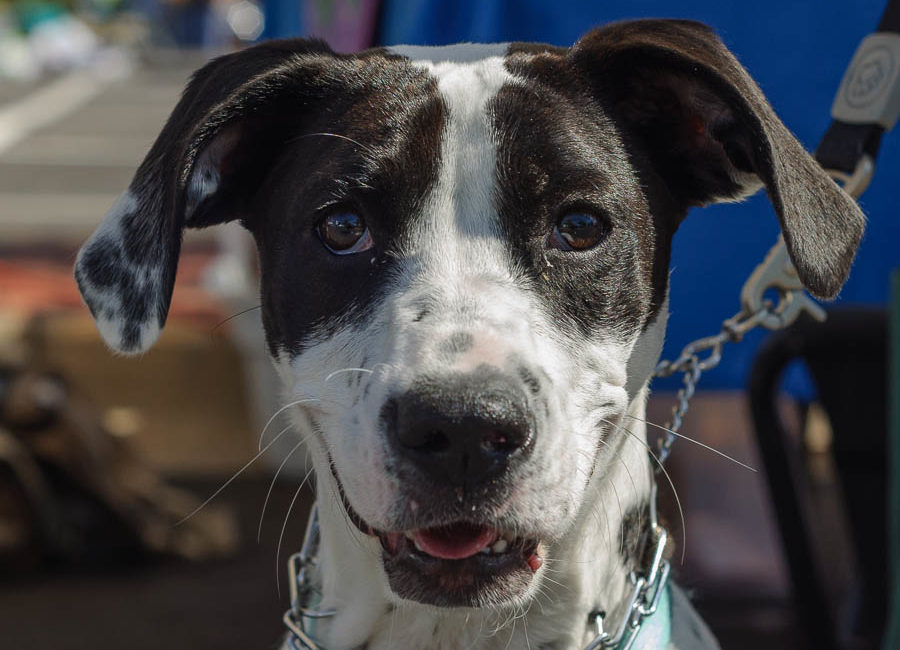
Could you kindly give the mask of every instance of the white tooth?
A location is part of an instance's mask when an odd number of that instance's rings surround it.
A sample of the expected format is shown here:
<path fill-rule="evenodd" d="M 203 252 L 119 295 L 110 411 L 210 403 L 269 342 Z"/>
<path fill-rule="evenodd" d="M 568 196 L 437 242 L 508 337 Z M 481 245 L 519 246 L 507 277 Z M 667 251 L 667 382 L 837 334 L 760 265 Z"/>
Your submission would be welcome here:
<path fill-rule="evenodd" d="M 500 539 L 493 545 L 492 549 L 494 553 L 503 553 L 507 550 L 508 543 L 506 539 Z"/>
<path fill-rule="evenodd" d="M 423 548 L 422 548 L 417 539 L 411 538 L 413 542 L 416 549 L 421 552 L 424 552 Z"/>
<path fill-rule="evenodd" d="M 485 554 L 490 554 L 491 552 L 491 548 L 487 546 L 486 546 L 480 550 L 480 553 Z"/>
<path fill-rule="evenodd" d="M 415 541 L 414 540 L 414 536 L 412 532 L 410 531 L 408 531 L 404 533 L 404 534 L 407 539 Z"/>

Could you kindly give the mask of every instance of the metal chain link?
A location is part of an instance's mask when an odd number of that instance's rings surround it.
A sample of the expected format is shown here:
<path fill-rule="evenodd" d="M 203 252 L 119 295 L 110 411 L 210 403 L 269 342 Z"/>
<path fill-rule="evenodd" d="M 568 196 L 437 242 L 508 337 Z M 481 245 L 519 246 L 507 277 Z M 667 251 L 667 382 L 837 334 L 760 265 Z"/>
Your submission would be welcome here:
<path fill-rule="evenodd" d="M 683 373 L 683 387 L 678 391 L 670 422 L 666 423 L 667 432 L 658 441 L 658 463 L 654 466 L 657 476 L 671 453 L 672 445 L 677 437 L 701 376 L 706 371 L 719 366 L 723 345 L 728 342 L 739 342 L 747 332 L 757 327 L 764 327 L 771 330 L 782 329 L 792 324 L 803 312 L 822 322 L 825 318 L 825 311 L 807 294 L 788 255 L 783 239 L 780 235 L 778 240 L 761 263 L 754 270 L 741 289 L 742 309 L 733 317 L 724 321 L 719 334 L 697 340 L 686 346 L 675 361 L 659 361 L 653 377 L 668 377 L 678 372 Z M 874 161 L 868 156 L 863 156 L 853 174 L 848 175 L 834 170 L 825 170 L 851 198 L 857 199 L 867 187 L 874 173 Z M 779 296 L 777 304 L 763 296 L 771 289 L 777 289 Z M 708 351 L 707 357 L 700 356 Z"/>
<path fill-rule="evenodd" d="M 683 423 L 684 417 L 687 413 L 698 383 L 703 373 L 718 366 L 722 358 L 722 350 L 725 343 L 740 341 L 747 332 L 761 325 L 772 312 L 773 303 L 767 299 L 755 312 L 748 313 L 743 310 L 723 322 L 722 329 L 718 334 L 696 340 L 685 347 L 675 361 L 661 360 L 654 371 L 654 377 L 668 377 L 679 372 L 683 374 L 683 386 L 676 395 L 676 403 L 672 410 L 671 420 L 665 424 L 667 430 L 658 442 L 657 455 L 658 463 L 654 465 L 657 475 L 661 472 L 663 465 L 670 455 L 672 446 Z"/>
<path fill-rule="evenodd" d="M 724 321 L 719 334 L 695 340 L 684 348 L 675 360 L 661 360 L 654 371 L 654 377 L 667 377 L 682 372 L 684 386 L 678 391 L 670 422 L 666 423 L 666 433 L 659 439 L 654 472 L 660 473 L 680 429 L 703 372 L 716 367 L 721 362 L 723 345 L 729 342 L 739 342 L 747 332 L 766 323 L 778 309 L 770 300 L 764 300 L 754 311 L 743 309 L 734 316 Z M 655 480 L 652 486 L 650 534 L 651 562 L 649 568 L 639 573 L 632 571 L 630 578 L 634 586 L 626 613 L 617 630 L 612 633 L 604 629 L 605 613 L 598 612 L 592 617 L 597 633 L 585 650 L 630 650 L 637 639 L 643 620 L 655 612 L 669 575 L 670 566 L 664 555 L 668 534 L 658 522 L 656 514 L 656 496 L 657 484 Z M 781 303 L 790 302 L 794 296 L 784 293 Z"/>

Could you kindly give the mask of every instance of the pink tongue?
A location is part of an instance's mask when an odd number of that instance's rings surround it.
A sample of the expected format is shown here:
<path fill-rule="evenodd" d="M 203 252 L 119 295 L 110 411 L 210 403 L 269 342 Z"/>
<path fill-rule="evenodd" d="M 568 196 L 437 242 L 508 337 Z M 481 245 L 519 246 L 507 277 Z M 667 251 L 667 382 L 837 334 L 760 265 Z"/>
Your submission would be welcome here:
<path fill-rule="evenodd" d="M 459 524 L 439 528 L 421 529 L 414 532 L 413 537 L 423 551 L 429 555 L 441 559 L 456 560 L 473 556 L 486 546 L 494 543 L 499 537 L 497 531 L 484 527 L 476 527 Z"/>

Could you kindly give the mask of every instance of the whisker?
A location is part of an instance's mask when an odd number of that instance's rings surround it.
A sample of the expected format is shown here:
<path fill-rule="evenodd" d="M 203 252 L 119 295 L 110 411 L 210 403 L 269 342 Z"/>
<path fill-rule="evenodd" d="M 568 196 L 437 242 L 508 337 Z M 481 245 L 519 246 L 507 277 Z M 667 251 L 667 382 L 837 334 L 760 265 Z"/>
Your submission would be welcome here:
<path fill-rule="evenodd" d="M 275 419 L 288 408 L 304 403 L 322 401 L 318 398 L 305 398 L 288 403 L 277 410 L 269 419 L 262 430 L 258 444 L 258 448 L 261 449 L 266 431 Z"/>
<path fill-rule="evenodd" d="M 219 488 L 209 497 L 190 513 L 177 522 L 174 526 L 179 526 L 199 512 L 203 508 L 207 505 L 258 459 L 291 427 L 289 426 L 284 429 L 276 436 L 249 461 L 233 475 Z"/>
<path fill-rule="evenodd" d="M 346 372 L 364 372 L 372 374 L 375 372 L 369 369 L 363 368 L 344 368 L 342 369 L 336 370 L 329 374 L 324 380 L 323 384 L 327 384 L 330 380 L 330 379 L 339 374 Z"/>
<path fill-rule="evenodd" d="M 517 619 L 516 620 L 515 612 L 511 612 L 510 617 L 508 621 L 504 623 L 504 627 L 505 627 L 512 623 L 512 627 L 511 627 L 508 640 L 505 646 L 504 645 L 504 650 L 509 650 L 512 641 L 514 636 Z"/>
<path fill-rule="evenodd" d="M 564 584 L 558 581 L 552 579 L 545 575 L 544 576 L 544 580 L 558 586 L 559 587 L 567 591 L 571 591 L 571 588 Z"/>
<path fill-rule="evenodd" d="M 312 467 L 307 473 L 295 492 L 289 506 L 280 532 L 276 550 L 276 556 L 275 560 L 276 568 L 276 585 L 279 598 L 281 597 L 280 584 L 281 569 L 280 562 L 280 551 L 284 535 L 288 521 L 294 506 L 302 490 L 313 471 Z"/>
<path fill-rule="evenodd" d="M 227 323 L 233 319 L 250 312 L 259 309 L 263 306 L 261 304 L 240 311 L 228 317 L 221 321 L 213 327 L 210 331 L 210 335 L 214 334 L 219 328 Z"/>
<path fill-rule="evenodd" d="M 721 457 L 757 474 L 758 470 L 706 444 L 665 427 L 644 419 L 638 418 L 629 414 L 624 416 L 644 423 L 655 428 L 665 431 L 681 439 L 691 442 L 720 456 Z"/>
<path fill-rule="evenodd" d="M 639 498 L 637 490 L 636 483 L 627 463 L 626 463 L 617 452 L 614 457 L 620 462 L 628 477 L 632 485 L 634 498 L 635 498 L 635 503 L 639 503 Z M 638 513 L 638 529 L 644 530 L 642 525 L 644 508 L 639 508 Z M 609 447 L 608 443 L 601 439 L 600 442 Z M 624 545 L 624 529 L 623 532 L 623 547 Z"/>
<path fill-rule="evenodd" d="M 620 462 L 631 480 L 636 503 L 638 500 L 636 485 L 626 463 L 617 452 L 613 457 Z M 608 481 L 614 492 L 616 499 L 619 504 L 620 516 L 623 523 L 624 521 L 624 514 L 622 510 L 617 489 L 615 487 L 614 481 Z M 622 536 L 622 542 L 621 547 L 624 548 L 624 526 L 622 526 L 621 534 Z M 599 442 L 610 448 L 612 447 L 605 441 L 601 439 Z M 608 547 L 611 551 L 611 539 L 608 538 Z M 639 526 L 641 521 L 639 516 Z M 607 520 L 607 529 L 608 527 L 608 518 Z"/>
<path fill-rule="evenodd" d="M 341 500 L 337 488 L 329 490 L 333 506 L 341 514 L 341 519 L 346 527 L 348 536 L 360 549 L 365 550 L 364 537 L 357 527 L 351 520 L 349 515 Z"/>
<path fill-rule="evenodd" d="M 527 629 L 527 617 L 526 619 L 527 612 L 523 612 L 522 618 L 524 634 L 526 642 L 527 650 L 531 650 L 530 640 L 529 639 Z"/>
<path fill-rule="evenodd" d="M 624 512 L 621 505 L 621 501 L 618 492 L 617 488 L 615 486 L 615 481 L 610 480 L 609 484 L 613 491 L 617 504 L 619 512 L 619 521 L 624 523 Z M 622 542 L 620 548 L 624 546 L 624 526 L 620 526 L 620 530 L 622 538 Z"/>
<path fill-rule="evenodd" d="M 661 462 L 648 443 L 622 425 L 617 425 L 613 422 L 604 418 L 600 418 L 610 424 L 617 430 L 622 430 L 636 440 L 645 447 L 650 455 L 657 464 L 670 485 L 678 508 L 682 530 L 682 546 L 681 563 L 684 563 L 686 548 L 686 529 L 685 518 L 679 496 L 672 480 L 669 474 Z"/>
<path fill-rule="evenodd" d="M 291 457 L 304 443 L 308 439 L 308 435 L 299 441 L 290 451 L 285 457 L 279 466 L 270 483 L 264 502 L 258 525 L 258 531 L 256 541 L 260 542 L 262 526 L 268 503 L 270 499 L 275 484 L 280 473 Z M 286 428 L 293 426 L 289 424 Z"/>
<path fill-rule="evenodd" d="M 589 513 L 598 527 L 602 527 L 606 541 L 606 547 L 611 550 L 611 538 L 609 530 L 609 516 L 606 509 L 601 509 L 598 504 L 594 504 L 592 500 L 589 506 Z M 586 492 L 585 501 L 587 501 L 591 490 L 596 494 L 600 487 L 599 483 L 591 485 L 589 484 Z M 604 517 L 604 525 L 602 525 L 597 514 L 602 510 Z M 588 454 L 583 451 L 577 452 L 589 460 L 592 460 Z M 585 471 L 584 473 L 589 482 L 593 475 Z M 605 441 L 599 440 L 600 443 L 609 446 Z"/>
<path fill-rule="evenodd" d="M 332 137 L 344 140 L 355 144 L 374 157 L 377 156 L 373 149 L 348 136 L 329 132 L 317 132 L 315 133 L 310 133 L 301 135 L 290 139 L 286 143 L 291 143 L 303 139 L 322 136 L 323 137 Z"/>

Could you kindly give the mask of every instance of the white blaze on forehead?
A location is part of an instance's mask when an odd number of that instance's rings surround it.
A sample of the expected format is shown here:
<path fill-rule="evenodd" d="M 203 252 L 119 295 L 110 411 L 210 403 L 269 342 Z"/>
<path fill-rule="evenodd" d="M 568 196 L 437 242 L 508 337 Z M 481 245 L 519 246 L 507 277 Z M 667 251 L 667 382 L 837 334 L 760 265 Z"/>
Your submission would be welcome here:
<path fill-rule="evenodd" d="M 487 45 L 465 44 L 438 48 L 402 47 L 392 49 L 395 53 L 407 55 L 414 59 L 413 63 L 426 69 L 435 80 L 447 110 L 441 145 L 439 177 L 425 208 L 417 220 L 416 232 L 412 236 L 413 249 L 433 272 L 439 269 L 443 280 L 453 281 L 482 275 L 495 278 L 509 276 L 495 200 L 497 149 L 489 112 L 489 104 L 503 86 L 516 81 L 504 66 L 507 44 Z"/>
<path fill-rule="evenodd" d="M 511 356 L 525 354 L 532 346 L 533 333 L 527 325 L 532 321 L 532 297 L 518 285 L 497 209 L 497 140 L 490 111 L 491 102 L 505 85 L 520 83 L 505 67 L 506 45 L 479 46 L 469 45 L 444 48 L 413 48 L 414 64 L 423 68 L 433 77 L 446 108 L 441 143 L 439 176 L 409 234 L 407 255 L 416 262 L 410 265 L 411 281 L 427 294 L 438 299 L 439 311 L 428 337 L 436 344 L 460 330 L 472 334 L 471 349 L 455 358 L 453 371 L 463 371 L 485 364 L 502 367 Z M 424 364 L 441 363 L 441 355 L 432 355 L 431 346 L 415 344 L 401 352 L 407 360 L 417 352 L 431 359 Z"/>

